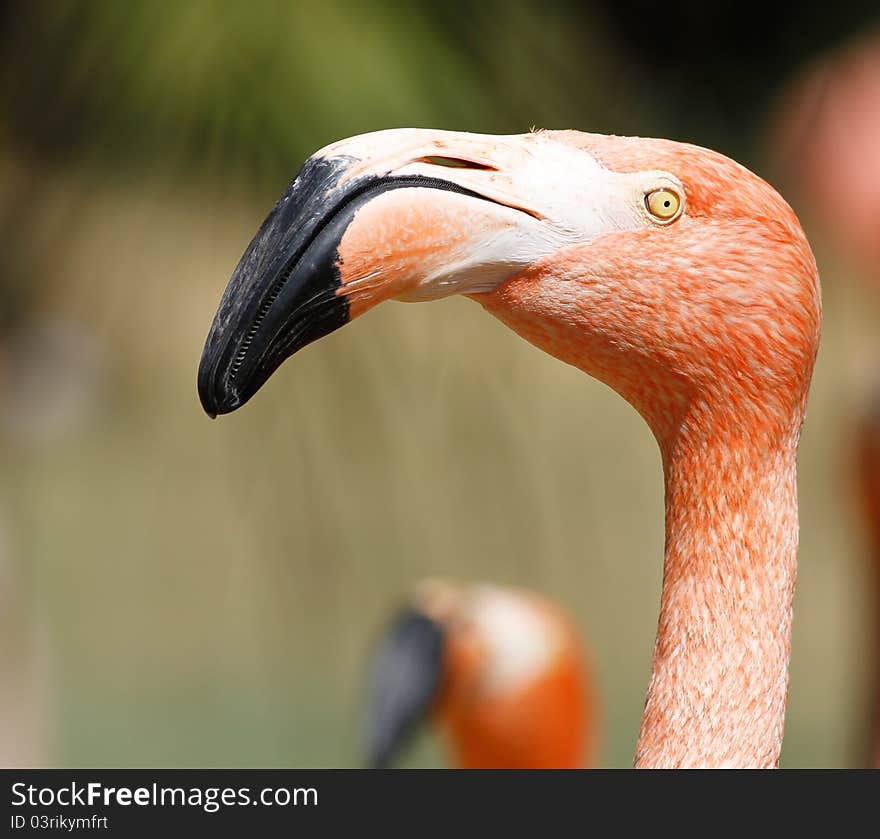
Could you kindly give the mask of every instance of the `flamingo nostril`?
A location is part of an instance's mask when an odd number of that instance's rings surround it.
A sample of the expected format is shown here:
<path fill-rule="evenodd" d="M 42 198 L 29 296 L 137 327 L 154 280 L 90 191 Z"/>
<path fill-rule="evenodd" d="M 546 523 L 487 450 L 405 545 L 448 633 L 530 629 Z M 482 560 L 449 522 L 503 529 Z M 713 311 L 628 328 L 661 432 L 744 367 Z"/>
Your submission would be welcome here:
<path fill-rule="evenodd" d="M 489 171 L 497 171 L 497 167 L 487 164 L 477 162 L 461 158 L 434 155 L 430 155 L 419 159 L 419 162 L 427 163 L 433 165 L 449 168 L 458 168 Z"/>

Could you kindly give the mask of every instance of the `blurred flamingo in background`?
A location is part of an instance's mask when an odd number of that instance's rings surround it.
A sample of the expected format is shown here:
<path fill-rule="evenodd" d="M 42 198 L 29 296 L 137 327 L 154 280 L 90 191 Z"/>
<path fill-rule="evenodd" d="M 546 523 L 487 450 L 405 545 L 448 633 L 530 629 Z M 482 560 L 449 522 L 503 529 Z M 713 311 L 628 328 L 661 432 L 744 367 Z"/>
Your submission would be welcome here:
<path fill-rule="evenodd" d="M 880 388 L 872 404 L 865 412 L 858 437 L 857 464 L 862 492 L 863 511 L 869 540 L 868 544 L 870 552 L 874 617 L 874 649 L 880 652 Z M 870 728 L 868 747 L 868 765 L 880 769 L 880 655 L 874 656 L 869 710 Z"/>
<path fill-rule="evenodd" d="M 595 693 L 585 651 L 570 618 L 556 605 L 531 592 L 488 585 L 463 585 L 442 581 L 427 581 L 418 587 L 409 607 L 399 614 L 381 641 L 371 668 L 366 711 L 366 759 L 369 767 L 388 768 L 420 722 L 428 717 L 445 735 L 455 768 L 578 768 L 591 766 L 595 759 L 597 734 Z"/>
<path fill-rule="evenodd" d="M 874 32 L 813 66 L 794 83 L 783 98 L 776 119 L 773 142 L 780 169 L 790 180 L 804 207 L 804 215 L 820 226 L 839 251 L 857 264 L 880 289 L 880 236 L 877 229 L 880 216 L 880 109 L 880 33 Z"/>
<path fill-rule="evenodd" d="M 533 344 L 611 385 L 645 417 L 660 445 L 666 489 L 666 546 L 659 622 L 651 677 L 636 754 L 637 767 L 777 766 L 784 724 L 798 535 L 796 453 L 819 336 L 821 307 L 816 263 L 795 215 L 775 191 L 755 175 L 719 153 L 678 142 L 553 131 L 507 137 L 402 128 L 343 140 L 313 155 L 275 206 L 240 261 L 215 316 L 199 369 L 199 394 L 209 415 L 231 412 L 247 401 L 288 356 L 387 299 L 427 300 L 465 293 Z"/>
<path fill-rule="evenodd" d="M 880 292 L 880 99 L 880 32 L 874 32 L 848 45 L 815 64 L 793 83 L 783 98 L 774 135 L 774 150 L 780 171 L 790 180 L 806 211 L 834 247 L 854 279 L 873 292 Z M 874 596 L 874 676 L 869 699 L 870 732 L 868 750 L 868 764 L 880 768 L 880 391 L 875 369 L 880 366 L 880 343 L 866 349 L 858 364 L 875 368 L 868 376 L 859 368 L 856 387 L 864 393 L 857 400 L 862 412 L 849 422 L 856 439 L 856 467 L 868 537 Z"/>

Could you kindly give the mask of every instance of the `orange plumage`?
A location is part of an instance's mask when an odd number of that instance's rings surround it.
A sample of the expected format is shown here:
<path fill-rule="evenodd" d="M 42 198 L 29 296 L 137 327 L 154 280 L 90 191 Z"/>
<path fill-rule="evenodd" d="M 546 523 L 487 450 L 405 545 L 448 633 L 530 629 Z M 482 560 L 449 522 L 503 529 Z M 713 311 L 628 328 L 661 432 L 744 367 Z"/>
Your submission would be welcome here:
<path fill-rule="evenodd" d="M 443 639 L 435 686 L 429 693 L 419 688 L 418 681 L 425 682 L 427 660 L 433 656 L 430 642 L 401 641 L 399 618 L 390 636 L 395 640 L 382 644 L 374 672 L 368 706 L 368 750 L 372 755 L 390 739 L 395 740 L 394 753 L 404 741 L 404 727 L 411 725 L 414 710 L 428 716 L 442 735 L 454 768 L 579 768 L 593 765 L 597 751 L 597 701 L 589 659 L 572 622 L 559 606 L 527 591 L 487 585 L 463 585 L 432 580 L 419 586 L 412 607 L 417 615 L 434 623 Z M 419 698 L 424 709 L 417 709 L 400 698 L 408 693 Z M 401 730 L 389 736 L 378 729 L 390 727 Z M 397 706 L 391 715 L 382 705 Z"/>
<path fill-rule="evenodd" d="M 485 676 L 487 651 L 481 647 L 480 638 L 450 637 L 447 663 L 435 713 L 439 724 L 448 733 L 454 765 L 464 768 L 578 768 L 594 765 L 597 749 L 597 703 L 583 647 L 570 621 L 558 607 L 525 592 L 509 592 L 524 601 L 527 608 L 537 609 L 556 637 L 558 645 L 541 670 L 523 684 L 495 693 L 481 685 Z"/>
<path fill-rule="evenodd" d="M 657 438 L 663 461 L 666 501 L 666 541 L 660 618 L 635 765 L 649 767 L 773 767 L 778 763 L 784 723 L 798 536 L 796 454 L 820 332 L 821 304 L 816 262 L 792 209 L 766 182 L 728 158 L 709 150 L 670 141 L 551 131 L 504 137 L 400 128 L 343 140 L 316 153 L 269 217 L 236 271 L 207 342 L 199 381 L 204 406 L 211 413 L 233 410 L 251 396 L 283 358 L 386 299 L 427 300 L 465 293 L 535 346 L 611 385 L 641 413 Z M 660 188 L 681 198 L 682 211 L 671 219 L 656 217 L 647 199 Z M 280 280 L 270 247 L 293 253 Z M 315 231 L 296 251 L 290 230 Z M 483 747 L 470 756 L 475 760 L 495 755 Z M 458 160 L 454 169 L 435 162 L 442 157 Z M 461 710 L 455 705 L 452 716 L 461 727 Z"/>

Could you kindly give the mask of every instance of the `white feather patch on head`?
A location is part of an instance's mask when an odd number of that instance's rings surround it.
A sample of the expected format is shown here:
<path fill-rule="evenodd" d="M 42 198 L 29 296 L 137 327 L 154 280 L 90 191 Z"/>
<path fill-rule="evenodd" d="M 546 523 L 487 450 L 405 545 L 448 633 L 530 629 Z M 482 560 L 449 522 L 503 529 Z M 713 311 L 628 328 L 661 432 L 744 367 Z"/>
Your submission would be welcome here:
<path fill-rule="evenodd" d="M 650 227 L 655 223 L 645 206 L 645 195 L 658 188 L 673 189 L 684 199 L 684 190 L 679 180 L 669 173 L 655 170 L 625 173 L 608 170 L 588 152 L 554 140 L 549 134 L 487 135 L 420 129 L 393 129 L 353 137 L 322 149 L 317 156 L 351 159 L 342 183 L 365 175 L 438 178 L 459 185 L 495 203 L 480 205 L 479 200 L 434 190 L 418 195 L 418 201 L 434 203 L 439 209 L 455 201 L 460 206 L 459 225 L 473 235 L 445 254 L 441 265 L 428 265 L 399 299 L 413 301 L 488 291 L 519 271 L 569 245 L 586 244 L 606 233 Z M 430 160 L 446 156 L 474 163 L 473 167 L 451 168 L 434 164 Z M 373 200 L 389 206 L 412 198 L 385 194 Z"/>
<path fill-rule="evenodd" d="M 470 590 L 466 610 L 486 650 L 486 666 L 481 685 L 485 693 L 500 693 L 514 690 L 541 676 L 552 664 L 561 649 L 563 640 L 560 628 L 552 618 L 527 596 L 488 585 L 479 585 Z"/>

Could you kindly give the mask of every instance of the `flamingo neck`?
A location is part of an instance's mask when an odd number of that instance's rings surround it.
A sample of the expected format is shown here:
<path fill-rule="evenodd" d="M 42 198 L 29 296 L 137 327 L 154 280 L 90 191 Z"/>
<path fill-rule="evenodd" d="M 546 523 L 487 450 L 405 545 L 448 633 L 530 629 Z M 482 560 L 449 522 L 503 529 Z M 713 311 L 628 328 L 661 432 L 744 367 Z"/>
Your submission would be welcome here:
<path fill-rule="evenodd" d="M 636 767 L 774 767 L 778 765 L 787 695 L 791 624 L 798 535 L 796 480 L 796 433 L 775 444 L 765 439 L 689 440 L 685 436 L 663 449 L 666 499 L 666 545 L 660 615 L 652 671 L 635 761 Z"/>

